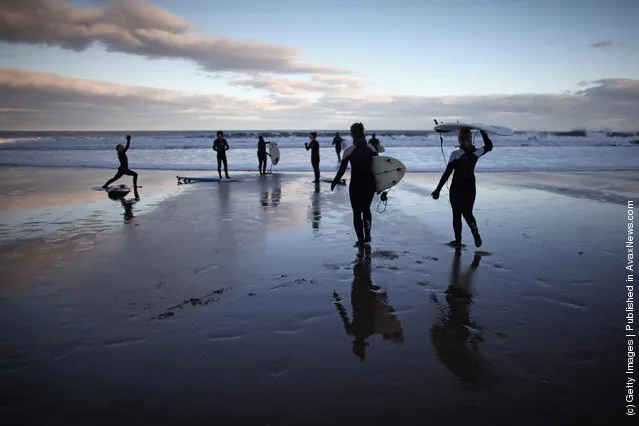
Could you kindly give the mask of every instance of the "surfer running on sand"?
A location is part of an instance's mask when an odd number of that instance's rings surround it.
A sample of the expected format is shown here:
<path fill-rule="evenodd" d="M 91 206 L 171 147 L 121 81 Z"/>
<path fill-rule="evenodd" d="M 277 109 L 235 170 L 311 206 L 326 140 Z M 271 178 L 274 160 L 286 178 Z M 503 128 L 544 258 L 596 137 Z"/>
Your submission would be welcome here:
<path fill-rule="evenodd" d="M 138 174 L 128 168 L 128 158 L 126 154 L 127 150 L 129 149 L 131 137 L 130 135 L 126 135 L 126 147 L 119 144 L 116 147 L 118 157 L 120 165 L 116 174 L 113 178 L 107 181 L 103 186 L 103 188 L 107 189 L 111 183 L 115 182 L 119 179 L 124 175 L 133 176 L 133 182 L 134 192 L 135 198 L 139 198 L 137 190 L 137 184 Z"/>
<path fill-rule="evenodd" d="M 470 129 L 465 128 L 460 130 L 458 137 L 459 148 L 451 154 L 448 164 L 436 189 L 432 194 L 433 199 L 438 200 L 441 189 L 454 171 L 453 179 L 449 194 L 453 215 L 453 225 L 455 240 L 450 243 L 456 246 L 461 246 L 462 236 L 462 215 L 471 229 L 476 247 L 480 247 L 482 242 L 473 213 L 476 191 L 474 169 L 479 157 L 493 150 L 493 144 L 485 131 L 481 131 L 484 147 L 476 148 L 472 143 L 472 135 Z"/>
<path fill-rule="evenodd" d="M 311 140 L 310 143 L 305 143 L 306 151 L 311 150 L 311 162 L 314 172 L 315 178 L 314 182 L 317 183 L 320 181 L 320 172 L 319 168 L 320 160 L 320 149 L 319 142 L 316 140 L 317 134 L 316 132 L 312 132 L 308 135 Z"/>
<path fill-rule="evenodd" d="M 259 165 L 258 166 L 260 175 L 266 175 L 266 168 L 267 158 L 266 145 L 271 143 L 269 142 L 265 142 L 263 136 L 259 136 L 258 138 L 257 153 Z"/>
<path fill-rule="evenodd" d="M 331 185 L 331 192 L 345 173 L 349 161 L 351 166 L 351 178 L 349 186 L 349 195 L 354 217 L 353 221 L 358 240 L 356 246 L 362 246 L 371 242 L 372 214 L 370 208 L 376 189 L 375 177 L 372 170 L 372 158 L 378 154 L 371 145 L 367 144 L 362 123 L 354 123 L 350 128 L 353 144 L 345 149 L 340 168 Z"/>
<path fill-rule="evenodd" d="M 341 153 L 343 140 L 340 136 L 339 132 L 337 132 L 334 139 L 333 140 L 332 144 L 335 146 L 335 150 L 338 158 L 338 162 L 341 162 Z"/>
<path fill-rule="evenodd" d="M 229 179 L 227 163 L 226 152 L 229 148 L 228 142 L 223 137 L 223 132 L 218 130 L 217 135 L 217 139 L 214 141 L 212 149 L 217 152 L 218 173 L 221 180 L 222 179 L 221 166 L 223 162 L 225 174 L 227 179 Z"/>

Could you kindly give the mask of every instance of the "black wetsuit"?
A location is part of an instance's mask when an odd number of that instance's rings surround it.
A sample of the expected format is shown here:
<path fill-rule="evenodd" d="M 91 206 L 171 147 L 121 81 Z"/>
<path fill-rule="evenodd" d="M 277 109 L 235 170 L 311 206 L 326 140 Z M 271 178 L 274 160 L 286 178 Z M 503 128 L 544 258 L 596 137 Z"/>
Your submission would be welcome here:
<path fill-rule="evenodd" d="M 306 150 L 311 150 L 311 162 L 314 172 L 315 178 L 315 182 L 319 182 L 320 176 L 319 163 L 320 165 L 320 148 L 318 140 L 312 140 L 311 142 L 306 144 Z"/>
<path fill-rule="evenodd" d="M 123 150 L 118 152 L 118 157 L 120 165 L 116 174 L 114 177 L 106 182 L 103 187 L 108 187 L 112 183 L 116 181 L 124 175 L 134 176 L 133 177 L 134 193 L 137 193 L 137 182 L 138 174 L 128 168 L 128 158 L 126 153 L 129 148 L 130 144 L 130 140 L 127 140 L 126 145 Z"/>
<path fill-rule="evenodd" d="M 351 168 L 351 178 L 349 188 L 349 192 L 350 200 L 354 216 L 353 223 L 358 238 L 358 242 L 371 242 L 370 234 L 372 222 L 372 215 L 370 207 L 376 191 L 376 187 L 375 178 L 372 171 L 372 157 L 378 155 L 372 146 L 366 144 L 363 140 L 359 146 L 351 145 L 345 149 L 343 158 L 341 162 L 340 168 L 333 182 L 335 183 L 339 182 L 345 172 L 350 161 Z"/>
<path fill-rule="evenodd" d="M 259 169 L 260 173 L 266 173 L 266 165 L 267 159 L 266 146 L 268 142 L 266 142 L 262 140 L 258 141 L 257 149 L 257 153 L 259 165 Z"/>
<path fill-rule="evenodd" d="M 228 171 L 227 163 L 226 152 L 229 148 L 229 146 L 225 138 L 219 139 L 219 138 L 214 141 L 213 146 L 213 150 L 217 152 L 218 171 L 220 179 L 222 178 L 221 167 L 223 163 L 224 169 L 227 180 L 229 178 Z"/>
<path fill-rule="evenodd" d="M 449 197 L 453 213 L 453 225 L 456 241 L 460 242 L 462 235 L 462 225 L 461 218 L 463 216 L 474 235 L 477 241 L 478 235 L 478 231 L 475 219 L 473 215 L 473 210 L 476 194 L 476 182 L 474 172 L 475 166 L 479 158 L 492 150 L 493 146 L 492 142 L 485 133 L 481 133 L 484 141 L 484 147 L 472 150 L 458 149 L 451 154 L 447 167 L 437 187 L 437 191 L 441 190 L 450 175 L 454 171 Z"/>
<path fill-rule="evenodd" d="M 341 157 L 340 157 L 342 146 L 343 140 L 340 136 L 336 136 L 333 140 L 333 144 L 335 147 L 336 152 L 338 159 L 338 161 L 341 161 Z"/>
<path fill-rule="evenodd" d="M 378 153 L 379 151 L 380 141 L 375 137 L 372 137 L 369 142 Z"/>

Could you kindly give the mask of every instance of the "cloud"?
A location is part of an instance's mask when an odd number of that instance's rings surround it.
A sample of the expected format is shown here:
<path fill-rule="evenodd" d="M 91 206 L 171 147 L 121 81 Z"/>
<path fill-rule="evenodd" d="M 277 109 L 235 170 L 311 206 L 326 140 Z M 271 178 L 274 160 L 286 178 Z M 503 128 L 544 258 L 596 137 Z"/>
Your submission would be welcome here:
<path fill-rule="evenodd" d="M 12 43 L 24 43 L 53 46 L 76 51 L 83 51 L 95 44 L 101 45 L 109 51 L 138 55 L 150 59 L 180 59 L 193 62 L 206 71 L 271 72 L 288 74 L 303 73 L 346 74 L 350 71 L 326 65 L 305 63 L 299 60 L 302 51 L 296 48 L 216 36 L 201 36 L 190 33 L 196 28 L 193 24 L 163 9 L 138 0 L 115 0 L 108 2 L 104 9 L 86 9 L 75 7 L 61 0 L 0 0 L 0 40 Z"/>
<path fill-rule="evenodd" d="M 591 44 L 590 47 L 599 48 L 604 48 L 612 46 L 614 43 L 613 41 L 605 40 L 607 41 L 602 41 L 595 43 Z"/>
<path fill-rule="evenodd" d="M 362 89 L 364 85 L 363 81 L 353 77 L 315 75 L 309 80 L 303 80 L 295 79 L 258 75 L 247 79 L 240 79 L 231 82 L 231 85 L 248 87 L 282 95 L 307 95 L 317 93 L 335 93 Z"/>
<path fill-rule="evenodd" d="M 518 130 L 569 130 L 576 127 L 597 128 L 609 127 L 615 130 L 637 130 L 636 118 L 639 114 L 639 80 L 625 79 L 603 79 L 590 82 L 589 86 L 573 93 L 434 97 L 373 94 L 355 90 L 326 90 L 317 96 L 309 96 L 302 86 L 310 83 L 312 90 L 326 89 L 321 85 L 327 81 L 323 76 L 315 76 L 311 81 L 297 82 L 282 90 L 278 84 L 285 84 L 288 80 L 257 76 L 251 83 L 261 82 L 273 91 L 257 100 L 246 100 L 218 94 L 193 94 L 161 89 L 74 78 L 66 76 L 0 68 L 0 124 L 7 130 L 182 130 L 216 128 L 255 129 L 295 129 L 347 127 L 353 121 L 362 121 L 369 129 L 432 129 L 433 119 L 487 122 L 505 125 Z"/>

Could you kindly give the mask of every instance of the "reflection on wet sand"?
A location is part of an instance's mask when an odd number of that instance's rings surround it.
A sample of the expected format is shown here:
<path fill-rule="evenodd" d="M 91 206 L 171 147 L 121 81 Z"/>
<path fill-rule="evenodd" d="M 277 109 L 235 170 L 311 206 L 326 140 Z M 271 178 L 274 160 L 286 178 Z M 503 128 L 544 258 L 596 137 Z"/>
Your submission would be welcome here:
<path fill-rule="evenodd" d="M 314 186 L 314 190 L 311 196 L 311 208 L 310 217 L 311 215 L 312 228 L 315 230 L 319 229 L 320 222 L 321 218 L 321 202 L 320 183 L 315 181 Z"/>
<path fill-rule="evenodd" d="M 459 379 L 468 384 L 477 385 L 483 382 L 485 366 L 477 344 L 482 341 L 481 328 L 470 319 L 470 313 L 473 302 L 472 291 L 472 283 L 475 272 L 479 265 L 481 257 L 476 253 L 473 260 L 464 274 L 460 276 L 461 249 L 457 248 L 454 254 L 449 286 L 446 292 L 447 307 L 440 305 L 442 315 L 430 330 L 431 340 L 439 360 Z M 432 295 L 433 300 L 439 305 L 436 295 Z"/>
<path fill-rule="evenodd" d="M 115 201 L 119 201 L 124 209 L 123 217 L 126 224 L 135 217 L 133 213 L 133 207 L 135 203 L 139 200 L 139 197 L 135 199 L 128 199 L 123 196 L 108 194 L 108 198 Z"/>
<path fill-rule="evenodd" d="M 348 314 L 341 302 L 340 296 L 334 291 L 333 295 L 336 300 L 335 304 L 344 326 L 345 332 L 350 336 L 354 337 L 352 349 L 353 353 L 359 357 L 362 363 L 365 359 L 365 352 L 368 345 L 366 341 L 371 335 L 380 334 L 385 339 L 397 343 L 404 342 L 404 337 L 401 323 L 394 313 L 394 309 L 388 302 L 388 296 L 386 292 L 380 291 L 380 287 L 373 284 L 371 278 L 371 272 L 372 268 L 370 258 L 371 247 L 367 245 L 363 248 L 359 248 L 358 258 L 353 268 L 354 278 L 352 283 L 351 298 L 353 317 L 352 321 L 349 320 Z"/>
<path fill-rule="evenodd" d="M 260 176 L 260 202 L 263 207 L 268 207 L 269 205 L 272 207 L 276 207 L 279 205 L 281 198 L 281 176 L 277 174 L 273 174 L 275 175 Z M 269 184 L 269 181 L 273 181 L 273 185 Z M 270 203 L 268 202 L 270 197 Z"/>

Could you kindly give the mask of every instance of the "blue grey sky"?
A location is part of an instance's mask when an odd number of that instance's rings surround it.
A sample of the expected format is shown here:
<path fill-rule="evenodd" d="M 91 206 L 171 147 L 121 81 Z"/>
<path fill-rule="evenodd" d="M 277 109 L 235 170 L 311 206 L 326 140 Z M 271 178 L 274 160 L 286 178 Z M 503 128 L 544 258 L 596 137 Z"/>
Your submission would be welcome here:
<path fill-rule="evenodd" d="M 150 110 L 140 112 L 139 129 L 165 126 L 168 114 L 175 130 L 219 127 L 243 129 L 300 128 L 346 127 L 350 119 L 369 120 L 375 127 L 389 129 L 431 129 L 432 118 L 490 122 L 524 130 L 564 130 L 578 127 L 632 130 L 639 111 L 639 32 L 634 21 L 639 14 L 639 0 L 545 0 L 460 0 L 454 3 L 437 0 L 323 0 L 221 0 L 156 0 L 148 3 L 135 0 L 0 0 L 0 6 L 10 14 L 0 18 L 0 84 L 9 88 L 13 97 L 0 102 L 0 128 L 26 129 L 46 123 L 57 128 L 81 129 L 88 113 L 73 114 L 79 104 L 91 103 L 97 114 L 109 93 L 127 92 L 141 108 L 147 99 Z M 102 119 L 101 126 L 119 128 L 115 113 L 112 122 Z M 126 108 L 126 102 L 115 106 L 110 95 L 109 108 Z M 218 126 L 227 119 L 229 126 Z"/>

